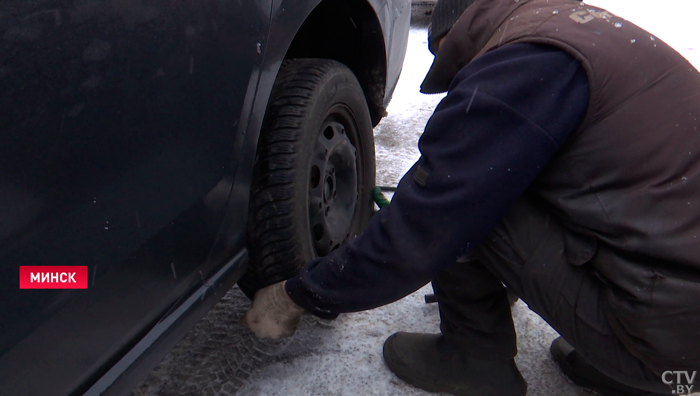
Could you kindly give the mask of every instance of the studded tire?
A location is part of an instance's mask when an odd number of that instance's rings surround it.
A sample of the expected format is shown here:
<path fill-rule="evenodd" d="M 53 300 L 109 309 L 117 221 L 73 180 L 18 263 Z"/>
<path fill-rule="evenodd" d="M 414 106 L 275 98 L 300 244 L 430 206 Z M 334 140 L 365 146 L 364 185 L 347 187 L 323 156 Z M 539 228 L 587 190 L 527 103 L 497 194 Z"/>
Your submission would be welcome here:
<path fill-rule="evenodd" d="M 237 284 L 250 299 L 259 288 L 293 277 L 310 260 L 329 253 L 363 231 L 374 209 L 371 192 L 375 182 L 375 157 L 372 125 L 368 108 L 362 89 L 352 71 L 339 62 L 322 59 L 297 59 L 284 62 L 274 85 L 264 119 L 258 146 L 250 201 L 247 245 L 251 264 Z"/>

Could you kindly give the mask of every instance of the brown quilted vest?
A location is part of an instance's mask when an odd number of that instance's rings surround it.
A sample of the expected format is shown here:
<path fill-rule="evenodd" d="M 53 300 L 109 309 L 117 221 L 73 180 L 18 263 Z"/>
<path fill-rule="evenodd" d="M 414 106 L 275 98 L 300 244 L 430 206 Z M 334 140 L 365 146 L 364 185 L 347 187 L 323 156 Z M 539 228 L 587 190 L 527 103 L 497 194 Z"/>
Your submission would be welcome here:
<path fill-rule="evenodd" d="M 607 286 L 602 297 L 613 329 L 629 350 L 658 374 L 667 370 L 698 370 L 700 364 L 700 75 L 688 61 L 652 34 L 619 17 L 601 9 L 570 0 L 477 0 L 463 15 L 447 36 L 421 89 L 427 93 L 445 91 L 455 74 L 470 61 L 499 46 L 521 42 L 548 44 L 562 49 L 581 61 L 589 79 L 590 99 L 587 113 L 581 125 L 528 191 L 543 199 L 571 232 L 566 237 L 566 257 L 572 265 L 590 265 Z"/>

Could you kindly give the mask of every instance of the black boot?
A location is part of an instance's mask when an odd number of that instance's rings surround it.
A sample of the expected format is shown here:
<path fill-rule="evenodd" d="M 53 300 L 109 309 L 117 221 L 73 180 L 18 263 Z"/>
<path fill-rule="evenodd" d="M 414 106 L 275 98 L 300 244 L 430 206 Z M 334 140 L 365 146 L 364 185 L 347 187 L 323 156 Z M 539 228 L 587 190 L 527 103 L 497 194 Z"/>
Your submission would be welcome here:
<path fill-rule="evenodd" d="M 606 375 L 591 365 L 580 355 L 560 336 L 552 342 L 550 349 L 551 355 L 562 371 L 571 381 L 580 387 L 604 396 L 655 396 L 664 395 L 664 393 L 655 393 L 634 388 L 619 382 Z"/>
<path fill-rule="evenodd" d="M 526 395 L 527 385 L 512 359 L 504 361 L 490 361 L 473 359 L 463 355 L 455 345 L 446 340 L 441 334 L 423 334 L 399 332 L 389 337 L 384 344 L 383 352 L 385 361 L 390 370 L 401 379 L 414 386 L 431 392 L 445 392 L 459 396 L 522 396 Z"/>

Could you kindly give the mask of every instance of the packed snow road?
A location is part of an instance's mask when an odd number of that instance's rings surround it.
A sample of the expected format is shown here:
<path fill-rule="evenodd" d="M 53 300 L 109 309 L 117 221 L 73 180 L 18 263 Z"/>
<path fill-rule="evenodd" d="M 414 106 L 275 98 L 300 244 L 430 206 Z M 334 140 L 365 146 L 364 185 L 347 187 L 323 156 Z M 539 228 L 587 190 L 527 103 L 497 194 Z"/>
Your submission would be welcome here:
<path fill-rule="evenodd" d="M 434 394 L 416 389 L 402 382 L 385 367 L 382 357 L 382 345 L 385 339 L 396 331 L 438 332 L 438 308 L 436 304 L 425 305 L 422 296 L 433 291 L 428 286 L 396 303 L 370 311 L 344 315 L 330 324 L 320 323 L 312 317 L 306 317 L 296 335 L 291 339 L 259 341 L 238 323 L 250 303 L 237 288 L 232 289 L 171 352 L 149 376 L 132 391 L 131 396 L 212 395 L 265 396 L 280 395 L 291 396 L 390 395 L 421 396 Z M 427 6 L 415 5 L 413 12 L 413 22 L 404 69 L 387 116 L 375 129 L 378 184 L 393 186 L 419 156 L 416 145 L 425 124 L 442 95 L 420 95 L 418 88 L 432 61 L 432 56 L 427 49 Z M 587 394 L 566 381 L 559 373 L 548 355 L 549 344 L 558 335 L 522 302 L 518 302 L 513 308 L 519 351 L 516 361 L 529 385 L 529 396 L 570 396 Z M 696 24 L 679 20 L 700 13 L 700 7 L 692 1 L 673 0 L 665 3 L 664 7 L 689 10 L 672 16 L 649 1 L 611 0 L 597 0 L 590 3 L 609 8 L 612 12 L 631 19 L 668 42 L 699 67 L 700 54 L 696 51 L 700 33 Z"/>

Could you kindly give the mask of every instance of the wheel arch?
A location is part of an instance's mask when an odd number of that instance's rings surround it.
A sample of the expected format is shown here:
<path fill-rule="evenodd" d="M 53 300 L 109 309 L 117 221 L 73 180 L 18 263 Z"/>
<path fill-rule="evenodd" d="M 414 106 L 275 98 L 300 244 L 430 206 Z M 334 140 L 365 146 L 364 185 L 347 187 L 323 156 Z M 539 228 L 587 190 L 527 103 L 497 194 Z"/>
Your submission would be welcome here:
<path fill-rule="evenodd" d="M 300 2 L 296 0 L 282 0 L 273 11 L 273 20 L 266 57 L 270 62 L 270 67 L 262 70 L 277 72 L 283 60 L 297 58 L 322 58 L 335 60 L 348 66 L 354 73 L 363 89 L 368 105 L 373 125 L 376 125 L 385 114 L 384 101 L 386 95 L 387 77 L 387 50 L 383 29 L 376 8 L 366 0 L 325 0 L 318 2 Z"/>

